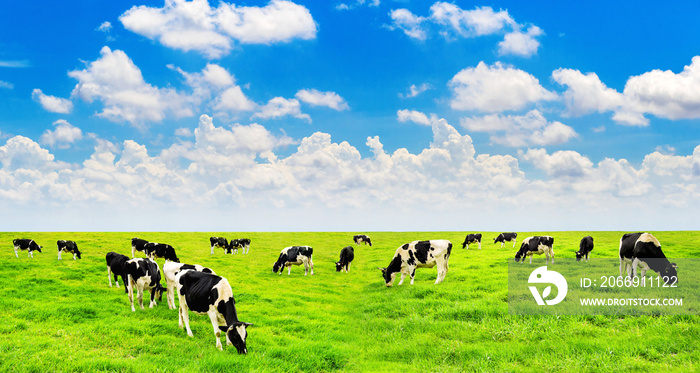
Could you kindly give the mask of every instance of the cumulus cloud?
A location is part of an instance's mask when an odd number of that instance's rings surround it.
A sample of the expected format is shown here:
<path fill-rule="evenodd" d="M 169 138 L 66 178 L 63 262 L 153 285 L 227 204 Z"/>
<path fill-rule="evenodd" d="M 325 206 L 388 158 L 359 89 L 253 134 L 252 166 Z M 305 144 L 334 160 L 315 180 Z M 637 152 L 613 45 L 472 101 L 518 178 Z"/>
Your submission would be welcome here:
<path fill-rule="evenodd" d="M 341 96 L 334 92 L 321 92 L 315 89 L 305 89 L 297 92 L 295 96 L 298 100 L 313 106 L 325 106 L 337 111 L 349 110 L 349 106 L 345 100 Z"/>
<path fill-rule="evenodd" d="M 555 81 L 568 88 L 563 94 L 569 115 L 583 115 L 592 112 L 613 112 L 613 120 L 620 124 L 626 125 L 645 126 L 649 124 L 649 120 L 644 114 L 650 114 L 660 118 L 675 120 L 700 118 L 700 91 L 693 88 L 700 84 L 700 56 L 694 56 L 690 65 L 684 67 L 683 71 L 677 74 L 671 71 L 654 70 L 628 79 L 622 93 L 608 87 L 593 73 L 584 74 L 578 71 L 569 69 L 559 69 L 553 72 L 552 76 Z"/>
<path fill-rule="evenodd" d="M 70 100 L 44 94 L 40 89 L 34 89 L 32 92 L 32 99 L 40 104 L 47 111 L 56 113 L 67 114 L 71 112 L 73 108 L 73 104 Z"/>
<path fill-rule="evenodd" d="M 296 99 L 286 99 L 282 97 L 274 97 L 268 101 L 268 103 L 262 106 L 259 111 L 252 116 L 251 119 L 259 118 L 264 119 L 269 119 L 280 118 L 286 116 L 292 116 L 299 119 L 305 120 L 311 123 L 311 117 L 307 114 L 302 113 L 300 102 Z"/>
<path fill-rule="evenodd" d="M 532 110 L 524 115 L 504 115 L 494 114 L 481 117 L 470 117 L 462 118 L 461 125 L 470 131 L 491 133 L 490 142 L 511 147 L 559 145 L 567 142 L 578 135 L 573 128 L 557 121 L 550 122 L 537 110 Z"/>
<path fill-rule="evenodd" d="M 210 58 L 221 58 L 229 53 L 235 43 L 250 44 L 265 44 L 289 42 L 295 39 L 309 40 L 315 38 L 317 30 L 316 24 L 307 8 L 287 0 L 272 0 L 265 7 L 243 6 L 221 2 L 216 8 L 212 8 L 207 0 L 168 0 L 162 8 L 143 6 L 135 6 L 120 16 L 120 20 L 126 29 L 154 40 L 170 48 L 186 51 L 196 51 Z"/>
<path fill-rule="evenodd" d="M 504 34 L 504 40 L 499 43 L 499 54 L 529 57 L 537 53 L 540 44 L 537 38 L 545 33 L 542 29 L 534 25 L 527 27 L 527 31 L 523 31 L 527 26 L 516 22 L 506 10 L 495 11 L 489 6 L 477 7 L 472 10 L 464 10 L 454 3 L 436 2 L 430 8 L 430 13 L 427 17 L 418 16 L 404 8 L 392 10 L 389 14 L 392 21 L 389 29 L 399 29 L 411 38 L 423 41 L 429 38 L 432 30 L 435 29 L 440 35 L 449 40 L 460 38 L 472 38 L 498 34 Z"/>
<path fill-rule="evenodd" d="M 53 123 L 56 129 L 52 131 L 48 129 L 44 131 L 40 138 L 40 143 L 51 147 L 68 148 L 70 145 L 83 138 L 82 130 L 79 128 L 72 125 L 67 120 L 58 120 Z"/>
<path fill-rule="evenodd" d="M 409 87 L 408 92 L 404 94 L 399 93 L 399 97 L 404 98 L 412 98 L 416 97 L 426 91 L 433 88 L 432 87 L 429 83 L 424 83 L 418 86 L 417 87 L 414 83 Z"/>
<path fill-rule="evenodd" d="M 427 125 L 431 125 L 431 120 L 424 113 L 413 110 L 402 109 L 397 111 L 397 117 L 400 122 L 405 122 L 409 121 L 413 122 L 417 124 Z"/>
<path fill-rule="evenodd" d="M 0 88 L 10 89 L 14 89 L 14 84 L 12 84 L 12 83 L 0 80 Z"/>
<path fill-rule="evenodd" d="M 476 67 L 465 68 L 458 73 L 447 83 L 453 94 L 450 104 L 454 110 L 474 110 L 484 112 L 497 112 L 523 109 L 528 105 L 542 101 L 551 101 L 557 98 L 556 94 L 547 90 L 539 84 L 538 79 L 526 72 L 498 62 L 490 66 L 481 61 Z"/>

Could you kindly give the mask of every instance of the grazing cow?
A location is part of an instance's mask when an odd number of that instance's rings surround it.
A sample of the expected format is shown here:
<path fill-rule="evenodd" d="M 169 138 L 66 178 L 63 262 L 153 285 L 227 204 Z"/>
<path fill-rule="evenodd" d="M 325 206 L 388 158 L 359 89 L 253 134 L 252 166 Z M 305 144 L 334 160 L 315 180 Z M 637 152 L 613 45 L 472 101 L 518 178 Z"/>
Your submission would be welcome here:
<path fill-rule="evenodd" d="M 138 251 L 144 251 L 145 245 L 149 242 L 147 241 L 142 239 L 136 238 L 132 238 L 131 243 L 132 241 L 132 258 L 135 258 L 135 252 Z"/>
<path fill-rule="evenodd" d="M 235 306 L 235 302 L 230 285 L 226 278 L 202 272 L 189 270 L 180 272 L 176 277 L 177 291 L 180 306 L 179 311 L 179 327 L 183 328 L 183 322 L 188 336 L 193 337 L 189 324 L 188 309 L 198 314 L 205 314 L 209 316 L 215 333 L 217 349 L 223 350 L 220 338 L 220 333 L 225 331 L 227 344 L 235 346 L 239 354 L 247 354 L 246 342 L 247 332 L 246 328 L 252 324 L 239 321 Z"/>
<path fill-rule="evenodd" d="M 176 281 L 176 277 L 181 271 L 192 270 L 216 275 L 212 269 L 198 265 L 193 265 L 173 262 L 171 261 L 166 261 L 163 266 L 163 273 L 166 280 L 167 295 L 166 297 L 169 309 L 175 309 L 174 296 L 177 283 Z"/>
<path fill-rule="evenodd" d="M 132 311 L 135 311 L 133 299 L 134 288 L 137 292 L 137 298 L 141 309 L 144 310 L 143 301 L 143 293 L 150 290 L 150 299 L 149 308 L 153 308 L 156 304 L 155 298 L 158 297 L 158 301 L 162 301 L 162 294 L 165 289 L 160 283 L 161 277 L 159 266 L 155 261 L 148 258 L 136 258 L 127 261 L 124 266 L 124 271 L 128 277 L 127 282 L 128 294 Z"/>
<path fill-rule="evenodd" d="M 544 253 L 546 257 L 545 263 L 546 265 L 551 256 L 551 263 L 554 264 L 554 256 L 553 245 L 554 239 L 550 236 L 533 236 L 527 238 L 522 242 L 520 250 L 516 253 L 515 258 L 516 262 L 520 261 L 524 263 L 526 256 L 530 256 L 530 265 L 532 262 L 532 256 L 536 254 L 540 255 Z"/>
<path fill-rule="evenodd" d="M 362 243 L 367 244 L 370 246 L 372 246 L 371 240 L 369 236 L 365 235 L 356 235 L 353 237 L 353 241 L 358 245 L 360 245 Z"/>
<path fill-rule="evenodd" d="M 498 242 L 502 243 L 501 244 L 501 248 L 503 248 L 506 241 L 507 242 L 513 242 L 513 248 L 515 247 L 517 240 L 517 233 L 513 232 L 509 232 L 511 233 L 503 233 L 499 234 L 497 238 L 494 239 L 494 244 Z"/>
<path fill-rule="evenodd" d="M 431 240 L 429 241 L 414 241 L 403 245 L 397 249 L 393 258 L 388 267 L 384 268 L 379 268 L 382 272 L 387 287 L 391 287 L 398 272 L 402 274 L 398 285 L 402 285 L 406 275 L 410 276 L 411 280 L 410 284 L 413 286 L 416 268 L 431 268 L 437 265 L 437 277 L 435 284 L 442 282 L 448 270 L 448 262 L 452 247 L 452 243 L 447 240 Z"/>
<path fill-rule="evenodd" d="M 336 265 L 336 272 L 339 272 L 344 269 L 345 272 L 348 273 L 350 265 L 354 258 L 354 249 L 350 246 L 346 246 L 341 250 L 340 255 L 339 261 L 335 263 Z"/>
<path fill-rule="evenodd" d="M 125 293 L 128 293 L 127 276 L 125 271 L 124 266 L 129 259 L 129 257 L 125 255 L 119 254 L 115 252 L 110 252 L 106 254 L 106 258 L 108 273 L 108 279 L 110 287 L 112 287 L 112 276 L 114 276 L 115 283 L 117 288 L 119 288 L 118 276 L 121 276 L 124 286 Z"/>
<path fill-rule="evenodd" d="M 33 258 L 33 251 L 43 252 L 41 251 L 42 246 L 38 245 L 33 239 L 14 239 L 13 242 L 15 254 L 18 259 L 18 250 L 28 250 L 28 257 Z"/>
<path fill-rule="evenodd" d="M 630 278 L 636 277 L 638 267 L 642 267 L 641 277 L 645 277 L 646 271 L 650 269 L 658 273 L 660 277 L 675 277 L 677 281 L 677 267 L 675 263 L 670 263 L 662 251 L 659 241 L 652 235 L 648 233 L 630 233 L 623 235 L 620 241 L 620 276 L 624 276 L 625 271 Z"/>
<path fill-rule="evenodd" d="M 171 245 L 158 243 L 149 242 L 145 245 L 144 249 L 144 253 L 150 258 L 154 260 L 158 258 L 163 258 L 170 261 L 179 262 L 179 258 L 177 257 L 174 249 Z"/>
<path fill-rule="evenodd" d="M 469 244 L 478 243 L 479 249 L 481 249 L 481 244 L 482 234 L 478 233 L 476 234 L 468 234 L 465 238 L 464 242 L 463 243 L 463 250 L 466 246 L 467 251 L 469 248 Z"/>
<path fill-rule="evenodd" d="M 313 248 L 308 246 L 292 246 L 283 249 L 280 254 L 278 260 L 273 265 L 273 272 L 276 273 L 282 274 L 284 267 L 288 267 L 288 275 L 291 275 L 291 265 L 299 265 L 304 264 L 305 270 L 305 276 L 307 275 L 310 267 L 311 275 L 314 275 L 313 268 L 314 268 L 312 258 Z"/>
<path fill-rule="evenodd" d="M 81 259 L 81 253 L 78 248 L 76 243 L 73 241 L 59 240 L 57 241 L 58 251 L 58 260 L 62 260 L 61 255 L 63 251 L 68 252 L 73 254 L 73 259 Z"/>
<path fill-rule="evenodd" d="M 576 256 L 576 261 L 580 261 L 584 256 L 587 263 L 589 260 L 589 253 L 593 250 L 594 246 L 594 241 L 591 236 L 587 236 L 582 238 L 580 242 L 580 247 L 579 251 L 575 252 Z"/>
<path fill-rule="evenodd" d="M 211 250 L 210 254 L 213 255 L 214 253 L 214 249 L 215 247 L 224 249 L 226 254 L 230 253 L 229 250 L 229 244 L 227 239 L 223 237 L 210 237 Z"/>
<path fill-rule="evenodd" d="M 250 241 L 251 243 L 250 239 L 244 238 L 240 238 L 242 239 L 234 239 L 230 241 L 230 249 L 234 250 L 233 251 L 233 254 L 237 254 L 239 248 L 242 248 L 242 254 L 247 254 L 249 251 Z"/>

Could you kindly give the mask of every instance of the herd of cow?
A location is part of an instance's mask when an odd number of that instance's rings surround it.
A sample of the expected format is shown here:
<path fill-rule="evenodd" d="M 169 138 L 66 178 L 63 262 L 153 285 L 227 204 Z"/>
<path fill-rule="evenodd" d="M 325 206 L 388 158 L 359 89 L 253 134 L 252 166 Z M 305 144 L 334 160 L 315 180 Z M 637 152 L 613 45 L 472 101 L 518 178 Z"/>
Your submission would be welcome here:
<path fill-rule="evenodd" d="M 240 354 L 246 354 L 246 328 L 252 324 L 239 321 L 232 290 L 226 278 L 217 275 L 212 269 L 201 266 L 181 263 L 171 245 L 132 238 L 132 258 L 112 251 L 106 254 L 109 286 L 112 287 L 112 276 L 118 288 L 120 276 L 134 312 L 134 290 L 140 307 L 143 311 L 143 292 L 150 292 L 149 308 L 155 306 L 165 291 L 169 309 L 175 309 L 174 295 L 176 291 L 179 303 L 179 326 L 185 328 L 188 336 L 192 336 L 189 321 L 188 310 L 209 316 L 215 335 L 217 348 L 224 349 L 220 340 L 221 331 L 226 334 L 227 345 L 233 345 Z M 397 274 L 401 274 L 399 286 L 409 275 L 413 286 L 416 269 L 437 267 L 437 277 L 435 284 L 442 282 L 447 274 L 452 245 L 449 240 L 429 240 L 406 243 L 398 248 L 388 266 L 380 269 L 386 286 L 391 287 Z M 663 253 L 659 241 L 650 233 L 627 233 L 619 240 L 620 276 L 635 277 L 639 267 L 643 278 L 649 269 L 656 271 L 660 276 L 677 276 L 676 263 L 670 263 Z M 272 271 L 281 275 L 286 266 L 290 275 L 292 265 L 305 265 L 305 275 L 313 273 L 313 248 L 309 246 L 292 246 L 282 249 Z M 553 236 L 532 236 L 523 240 L 514 260 L 523 263 L 528 255 L 532 261 L 533 255 L 545 254 L 545 263 L 554 262 Z M 240 248 L 244 254 L 249 253 L 250 239 L 234 239 L 230 241 L 221 237 L 210 237 L 211 255 L 216 247 L 224 249 L 224 253 L 235 254 Z M 348 272 L 354 257 L 353 246 L 346 246 L 341 250 L 339 261 L 335 263 L 337 272 Z M 13 241 L 16 258 L 19 250 L 28 250 L 28 256 L 33 258 L 33 251 L 41 252 L 42 246 L 32 239 L 16 239 Z M 582 237 L 576 256 L 576 261 L 588 260 L 594 245 L 592 236 Z M 59 240 L 57 244 L 59 261 L 63 252 L 72 253 L 74 260 L 82 257 L 75 241 Z M 517 233 L 500 233 L 493 241 L 503 248 L 506 242 L 513 242 L 514 249 L 517 241 Z M 480 250 L 482 234 L 468 234 L 461 247 L 468 249 L 470 244 L 477 244 Z M 354 235 L 353 240 L 357 245 L 364 244 L 372 246 L 371 239 L 366 235 Z M 161 272 L 156 258 L 165 258 L 162 272 L 166 281 L 166 287 L 161 286 Z M 135 258 L 137 251 L 144 252 L 147 258 Z"/>

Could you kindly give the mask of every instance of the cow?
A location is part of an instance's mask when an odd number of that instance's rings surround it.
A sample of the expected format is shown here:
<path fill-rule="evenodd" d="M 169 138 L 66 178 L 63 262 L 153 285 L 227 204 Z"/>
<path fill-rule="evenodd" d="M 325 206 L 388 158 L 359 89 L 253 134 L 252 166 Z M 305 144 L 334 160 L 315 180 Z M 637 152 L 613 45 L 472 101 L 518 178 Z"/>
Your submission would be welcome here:
<path fill-rule="evenodd" d="M 124 268 L 125 263 L 129 261 L 129 257 L 125 255 L 119 254 L 115 252 L 110 252 L 106 254 L 106 258 L 108 273 L 108 279 L 110 287 L 112 287 L 112 276 L 114 276 L 115 283 L 117 288 L 119 288 L 118 276 L 121 276 L 122 280 L 124 284 L 124 290 L 128 295 L 127 275 Z"/>
<path fill-rule="evenodd" d="M 540 255 L 544 253 L 546 258 L 545 263 L 546 265 L 551 256 L 551 263 L 554 264 L 554 254 L 553 247 L 554 239 L 550 236 L 531 236 L 522 241 L 521 247 L 515 256 L 515 261 L 518 262 L 524 263 L 526 256 L 530 256 L 530 265 L 532 262 L 532 256 L 536 254 Z"/>
<path fill-rule="evenodd" d="M 61 255 L 63 251 L 68 252 L 73 254 L 73 259 L 81 259 L 81 253 L 78 248 L 76 242 L 68 240 L 57 240 L 58 252 L 58 260 L 62 260 Z"/>
<path fill-rule="evenodd" d="M 240 238 L 242 239 L 234 239 L 230 241 L 230 250 L 232 249 L 233 250 L 233 254 L 237 254 L 239 248 L 242 248 L 242 254 L 247 254 L 249 251 L 249 247 L 251 242 L 250 239 L 244 238 Z"/>
<path fill-rule="evenodd" d="M 355 244 L 359 245 L 362 243 L 367 244 L 371 247 L 372 245 L 370 237 L 366 235 L 356 235 L 353 238 L 353 242 L 354 240 Z"/>
<path fill-rule="evenodd" d="M 310 270 L 312 276 L 314 274 L 313 270 L 314 268 L 312 258 L 313 248 L 308 246 L 291 246 L 283 249 L 280 254 L 278 260 L 273 265 L 273 273 L 277 273 L 282 274 L 284 267 L 288 267 L 288 275 L 291 275 L 291 265 L 299 265 L 303 264 L 305 268 L 305 277 Z"/>
<path fill-rule="evenodd" d="M 233 345 L 237 350 L 239 354 L 247 354 L 246 340 L 247 334 L 246 328 L 254 324 L 239 321 L 235 306 L 235 302 L 230 285 L 226 278 L 207 273 L 189 270 L 179 272 L 176 277 L 176 281 L 179 304 L 179 327 L 183 328 L 183 322 L 188 336 L 193 337 L 189 324 L 189 318 L 188 311 L 191 310 L 196 313 L 208 315 L 211 321 L 216 339 L 216 347 L 220 350 L 224 350 L 220 339 L 220 333 L 225 331 L 227 345 Z"/>
<path fill-rule="evenodd" d="M 463 250 L 466 246 L 467 251 L 469 248 L 469 244 L 478 243 L 479 249 L 481 249 L 481 244 L 482 234 L 478 233 L 476 234 L 468 234 L 465 238 L 464 242 L 463 243 Z"/>
<path fill-rule="evenodd" d="M 447 240 L 431 240 L 429 241 L 414 241 L 400 246 L 396 251 L 393 258 L 388 267 L 384 268 L 380 268 L 387 287 L 391 287 L 398 272 L 402 274 L 398 285 L 402 285 L 406 275 L 410 276 L 411 280 L 410 284 L 414 285 L 414 280 L 416 268 L 431 268 L 437 265 L 437 277 L 435 285 L 443 281 L 448 270 L 448 262 L 452 247 L 452 243 Z"/>
<path fill-rule="evenodd" d="M 177 257 L 174 249 L 171 245 L 159 243 L 150 242 L 145 245 L 143 252 L 150 258 L 154 260 L 157 258 L 163 258 L 167 261 L 168 260 L 176 262 L 179 262 L 179 258 Z"/>
<path fill-rule="evenodd" d="M 175 301 L 174 303 L 175 291 L 177 286 L 176 277 L 180 272 L 188 270 L 193 270 L 206 273 L 217 274 L 211 269 L 197 264 L 193 265 L 173 262 L 171 261 L 166 261 L 163 266 L 163 273 L 166 280 L 166 285 L 167 293 L 166 298 L 169 309 L 175 309 Z"/>
<path fill-rule="evenodd" d="M 124 263 L 124 271 L 127 276 L 127 281 L 128 295 L 132 311 L 135 311 L 133 298 L 134 290 L 137 290 L 137 298 L 141 309 L 144 310 L 143 301 L 143 293 L 150 290 L 150 299 L 149 308 L 153 308 L 156 304 L 155 298 L 158 297 L 158 301 L 162 301 L 162 294 L 165 289 L 160 283 L 161 279 L 161 274 L 159 266 L 154 260 L 147 258 L 134 258 Z"/>
<path fill-rule="evenodd" d="M 214 249 L 215 247 L 222 248 L 224 249 L 226 254 L 229 254 L 229 244 L 227 239 L 223 237 L 210 237 L 211 252 L 210 253 L 212 256 L 214 253 Z"/>
<path fill-rule="evenodd" d="M 505 242 L 513 242 L 513 248 L 515 247 L 517 240 L 517 233 L 513 232 L 509 232 L 511 233 L 502 233 L 498 235 L 499 236 L 494 239 L 494 244 L 498 242 L 502 243 L 501 244 L 501 248 L 503 248 L 505 244 Z"/>
<path fill-rule="evenodd" d="M 336 272 L 341 272 L 344 268 L 344 271 L 348 274 L 350 265 L 354 258 L 354 250 L 352 246 L 345 246 L 340 252 L 340 256 L 339 261 L 335 263 L 336 267 Z"/>
<path fill-rule="evenodd" d="M 638 267 L 642 267 L 641 278 L 645 277 L 646 271 L 650 269 L 658 273 L 660 277 L 674 277 L 677 282 L 677 264 L 669 262 L 662 251 L 659 241 L 652 235 L 648 233 L 630 233 L 623 235 L 620 241 L 620 276 L 624 277 L 625 272 L 628 277 L 632 278 L 636 276 Z"/>
<path fill-rule="evenodd" d="M 589 253 L 593 250 L 594 246 L 594 239 L 590 236 L 586 236 L 580 240 L 580 247 L 579 251 L 575 252 L 576 256 L 576 261 L 580 261 L 584 256 L 587 263 L 589 260 Z"/>
<path fill-rule="evenodd" d="M 37 245 L 39 244 L 32 239 L 14 239 L 13 242 L 15 254 L 18 259 L 18 250 L 28 250 L 28 257 L 33 258 L 33 252 L 35 251 L 42 252 L 41 248 L 44 246 Z"/>
<path fill-rule="evenodd" d="M 135 252 L 138 251 L 144 251 L 145 246 L 148 242 L 149 241 L 137 238 L 132 238 L 131 243 L 132 241 L 132 258 L 135 258 Z"/>

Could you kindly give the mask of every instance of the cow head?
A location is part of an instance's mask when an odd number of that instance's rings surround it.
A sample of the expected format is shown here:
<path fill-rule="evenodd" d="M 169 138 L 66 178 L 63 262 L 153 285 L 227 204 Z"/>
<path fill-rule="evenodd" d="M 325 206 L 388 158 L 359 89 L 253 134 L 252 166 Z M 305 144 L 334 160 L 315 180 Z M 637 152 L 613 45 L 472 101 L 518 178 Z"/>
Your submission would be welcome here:
<path fill-rule="evenodd" d="M 340 272 L 342 270 L 342 266 L 341 262 L 335 262 L 336 268 L 336 272 Z"/>
<path fill-rule="evenodd" d="M 252 324 L 238 321 L 233 323 L 229 326 L 219 326 L 220 330 L 226 333 L 227 345 L 233 345 L 237 350 L 239 354 L 247 354 L 246 341 L 247 336 L 247 332 L 246 327 L 254 325 Z"/>
<path fill-rule="evenodd" d="M 81 259 L 81 254 L 79 250 L 78 252 L 77 248 L 75 253 L 77 258 L 77 259 Z"/>
<path fill-rule="evenodd" d="M 660 275 L 663 276 L 671 277 L 675 277 L 676 283 L 678 278 L 677 275 L 677 264 L 675 263 L 670 263 L 661 271 Z M 668 281 L 673 282 L 673 279 Z"/>
<path fill-rule="evenodd" d="M 282 270 L 283 268 L 283 263 L 284 262 L 278 261 L 274 263 L 273 264 L 273 273 L 277 273 L 277 272 Z"/>
<path fill-rule="evenodd" d="M 382 277 L 384 278 L 386 286 L 390 288 L 393 284 L 395 277 L 398 272 L 395 272 L 389 273 L 386 268 L 377 267 L 378 269 L 382 271 Z"/>
<path fill-rule="evenodd" d="M 580 251 L 576 251 L 575 253 L 576 257 L 576 261 L 580 261 L 584 256 L 586 254 L 584 254 Z"/>

